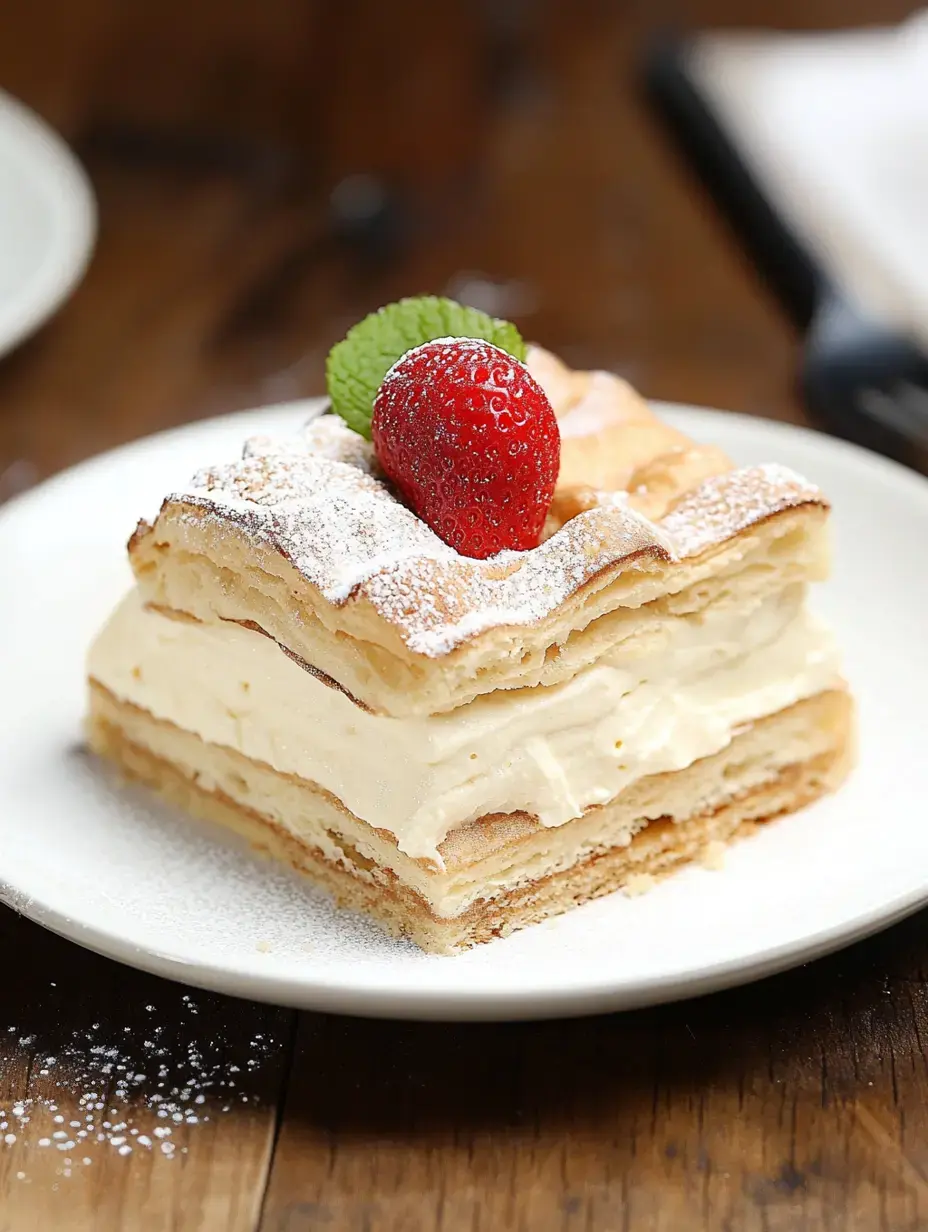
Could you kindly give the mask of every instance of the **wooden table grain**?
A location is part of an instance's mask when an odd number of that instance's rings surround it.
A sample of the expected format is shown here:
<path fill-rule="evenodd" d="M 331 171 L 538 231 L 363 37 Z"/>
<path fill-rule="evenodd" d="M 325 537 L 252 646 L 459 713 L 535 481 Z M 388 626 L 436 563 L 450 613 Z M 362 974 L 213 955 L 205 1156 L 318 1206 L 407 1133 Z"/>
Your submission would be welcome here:
<path fill-rule="evenodd" d="M 0 364 L 0 500 L 93 453 L 158 429 L 239 407 L 320 392 L 326 348 L 363 312 L 401 294 L 440 289 L 478 297 L 575 363 L 615 367 L 649 394 L 802 421 L 793 388 L 799 341 L 643 107 L 635 78 L 643 40 L 657 22 L 815 27 L 900 18 L 914 6 L 889 0 L 704 0 L 656 5 L 608 0 L 486 0 L 484 4 L 406 0 L 199 0 L 10 0 L 0 13 L 0 82 L 56 125 L 85 161 L 100 200 L 100 241 L 86 280 L 54 320 Z M 902 1232 L 928 1227 L 928 917 L 920 916 L 830 959 L 762 983 L 690 1003 L 588 1020 L 491 1026 L 382 1023 L 294 1013 L 189 990 L 119 967 L 0 909 L 0 1232 L 427 1232 L 616 1232 L 630 1230 Z M 161 1091 L 183 1110 L 159 1118 Z"/>

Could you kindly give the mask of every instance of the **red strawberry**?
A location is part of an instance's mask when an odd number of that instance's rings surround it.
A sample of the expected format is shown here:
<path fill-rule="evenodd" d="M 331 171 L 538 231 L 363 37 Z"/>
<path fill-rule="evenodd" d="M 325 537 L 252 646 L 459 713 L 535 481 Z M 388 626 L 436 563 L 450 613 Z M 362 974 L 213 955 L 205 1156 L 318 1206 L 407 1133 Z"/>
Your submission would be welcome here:
<path fill-rule="evenodd" d="M 556 483 L 561 453 L 558 424 L 546 395 L 522 363 L 486 340 L 462 338 L 428 341 L 405 354 L 388 373 L 375 397 L 371 430 L 376 452 L 384 471 L 413 510 L 448 544 L 464 555 L 483 559 L 507 548 L 523 550 L 537 546 Z"/>

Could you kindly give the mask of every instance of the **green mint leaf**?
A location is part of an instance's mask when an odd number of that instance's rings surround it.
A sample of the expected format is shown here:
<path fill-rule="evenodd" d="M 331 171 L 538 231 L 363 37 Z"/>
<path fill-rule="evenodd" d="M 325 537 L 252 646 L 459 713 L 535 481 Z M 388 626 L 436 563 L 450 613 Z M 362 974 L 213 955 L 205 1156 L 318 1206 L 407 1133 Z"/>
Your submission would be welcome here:
<path fill-rule="evenodd" d="M 326 366 L 327 389 L 333 409 L 354 430 L 369 440 L 374 399 L 389 369 L 410 349 L 438 338 L 461 337 L 485 339 L 523 362 L 528 349 L 514 325 L 443 297 L 424 296 L 404 299 L 386 306 L 364 318 L 330 351 Z"/>

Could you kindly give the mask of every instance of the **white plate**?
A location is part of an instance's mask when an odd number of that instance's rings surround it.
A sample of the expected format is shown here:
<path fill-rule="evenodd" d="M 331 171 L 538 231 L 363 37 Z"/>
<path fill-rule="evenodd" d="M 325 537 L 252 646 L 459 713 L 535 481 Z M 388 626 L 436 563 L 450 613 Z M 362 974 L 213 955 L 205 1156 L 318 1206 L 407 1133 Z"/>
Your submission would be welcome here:
<path fill-rule="evenodd" d="M 93 244 L 95 229 L 94 201 L 86 176 L 63 142 L 34 114 L 0 90 L 0 355 L 6 352 L 36 328 L 57 308 L 82 275 Z"/>
<path fill-rule="evenodd" d="M 670 417 L 697 438 L 716 441 L 742 462 L 778 459 L 817 479 L 834 499 L 837 565 L 834 580 L 821 589 L 819 607 L 837 625 L 861 713 L 861 761 L 841 794 L 780 822 L 730 850 L 722 872 L 691 868 L 636 899 L 618 894 L 458 957 L 440 959 L 387 939 L 362 919 L 332 910 L 323 896 L 291 873 L 247 853 L 222 834 L 153 804 L 143 792 L 120 787 L 81 750 L 85 645 L 130 579 L 122 545 L 138 514 L 155 510 L 162 493 L 204 462 L 233 456 L 244 434 L 296 422 L 306 405 L 232 416 L 168 433 L 97 458 L 21 497 L 0 513 L 0 646 L 0 689 L 6 725 L 0 749 L 0 872 L 6 899 L 34 920 L 106 955 L 193 984 L 295 1006 L 381 1016 L 492 1019 L 574 1014 L 644 1005 L 754 979 L 830 951 L 898 920 L 928 899 L 928 759 L 925 755 L 928 482 L 896 465 L 840 442 L 785 426 L 707 411 L 669 410 Z"/>

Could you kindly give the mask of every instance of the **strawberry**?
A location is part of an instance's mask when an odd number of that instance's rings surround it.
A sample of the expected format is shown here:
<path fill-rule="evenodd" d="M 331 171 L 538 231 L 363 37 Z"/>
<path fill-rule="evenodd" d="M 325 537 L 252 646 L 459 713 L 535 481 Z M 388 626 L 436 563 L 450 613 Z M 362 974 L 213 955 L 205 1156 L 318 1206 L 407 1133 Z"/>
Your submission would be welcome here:
<path fill-rule="evenodd" d="M 423 343 L 404 354 L 387 373 L 374 399 L 371 433 L 380 465 L 406 502 L 444 541 L 463 555 L 483 559 L 506 549 L 524 550 L 537 546 L 554 491 L 559 468 L 560 440 L 557 422 L 546 395 L 521 361 L 483 339 L 447 338 Z"/>

